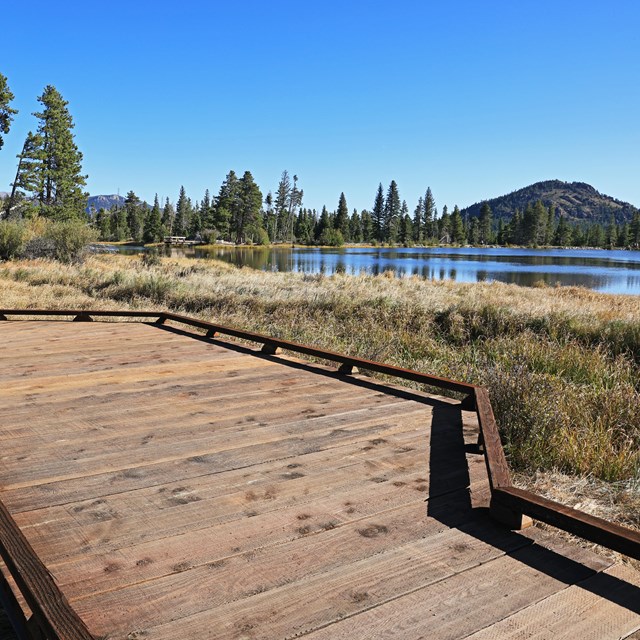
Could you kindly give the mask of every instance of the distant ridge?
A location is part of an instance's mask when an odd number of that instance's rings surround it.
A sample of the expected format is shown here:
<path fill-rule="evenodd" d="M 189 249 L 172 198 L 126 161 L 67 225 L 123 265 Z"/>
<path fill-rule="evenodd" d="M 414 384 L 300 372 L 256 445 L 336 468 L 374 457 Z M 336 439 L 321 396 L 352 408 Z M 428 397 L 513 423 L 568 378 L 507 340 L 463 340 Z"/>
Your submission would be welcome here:
<path fill-rule="evenodd" d="M 516 209 L 524 210 L 528 204 L 540 199 L 547 208 L 552 204 L 556 207 L 556 216 L 562 215 L 567 221 L 578 223 L 582 222 L 607 224 L 613 212 L 617 224 L 630 223 L 637 208 L 631 204 L 600 193 L 591 185 L 581 182 L 565 182 L 558 180 L 549 180 L 535 183 L 506 195 L 490 199 L 485 201 L 490 205 L 494 219 L 510 220 Z M 469 217 L 479 216 L 482 201 L 464 209 L 460 212 Z"/>
<path fill-rule="evenodd" d="M 116 206 L 123 206 L 125 201 L 125 197 L 115 194 L 110 195 L 101 195 L 89 196 L 86 209 L 87 213 L 91 213 L 92 208 L 97 212 L 102 208 L 109 210 Z"/>

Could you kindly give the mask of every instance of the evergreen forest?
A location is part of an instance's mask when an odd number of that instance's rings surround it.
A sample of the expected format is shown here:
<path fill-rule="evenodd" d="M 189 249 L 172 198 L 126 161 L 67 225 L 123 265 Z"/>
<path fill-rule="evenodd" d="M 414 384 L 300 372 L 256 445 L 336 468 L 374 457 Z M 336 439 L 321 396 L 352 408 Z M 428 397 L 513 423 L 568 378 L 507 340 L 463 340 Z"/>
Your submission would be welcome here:
<path fill-rule="evenodd" d="M 77 147 L 73 133 L 74 124 L 67 103 L 56 88 L 49 84 L 38 98 L 41 109 L 33 114 L 38 126 L 26 136 L 18 161 L 10 193 L 0 205 L 1 216 L 8 219 L 29 219 L 37 217 L 58 221 L 83 221 L 96 230 L 101 240 L 157 243 L 167 236 L 178 236 L 206 243 L 218 242 L 265 245 L 273 243 L 340 246 L 344 244 L 431 245 L 446 244 L 640 248 L 640 213 L 635 209 L 631 218 L 621 222 L 612 214 L 606 223 L 587 219 L 578 223 L 557 213 L 553 205 L 545 206 L 541 200 L 528 202 L 522 209 L 516 208 L 509 217 L 494 218 L 488 202 L 482 203 L 476 216 L 461 211 L 457 204 L 451 211 L 445 204 L 439 212 L 430 186 L 411 208 L 401 196 L 398 184 L 393 179 L 386 189 L 380 184 L 373 195 L 371 209 L 350 210 L 344 192 L 337 198 L 336 208 L 324 206 L 320 211 L 304 207 L 304 193 L 297 176 L 283 171 L 275 190 L 264 193 L 247 169 L 241 175 L 230 169 L 216 193 L 206 190 L 194 200 L 181 186 L 174 203 L 168 198 L 161 202 L 156 194 L 153 204 L 143 201 L 130 189 L 121 205 L 97 210 L 87 208 L 86 177 L 82 171 L 82 154 Z M 0 150 L 17 111 L 11 107 L 13 97 L 6 77 L 0 74 Z"/>

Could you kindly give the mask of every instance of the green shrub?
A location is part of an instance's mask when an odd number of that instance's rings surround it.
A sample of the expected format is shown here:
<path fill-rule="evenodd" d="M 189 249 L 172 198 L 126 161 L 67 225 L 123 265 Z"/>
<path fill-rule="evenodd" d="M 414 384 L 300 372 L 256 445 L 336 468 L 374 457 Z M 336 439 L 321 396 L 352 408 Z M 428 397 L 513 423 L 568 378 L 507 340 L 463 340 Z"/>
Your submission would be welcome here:
<path fill-rule="evenodd" d="M 12 221 L 0 221 L 0 259 L 5 260 L 9 260 L 19 256 L 22 252 L 28 236 L 28 230 L 24 223 Z"/>
<path fill-rule="evenodd" d="M 90 243 L 97 241 L 97 234 L 95 230 L 89 227 L 83 221 L 66 221 L 64 222 L 54 222 L 47 225 L 44 230 L 43 237 L 51 241 L 53 248 L 53 258 L 61 262 L 70 263 L 81 261 Z"/>

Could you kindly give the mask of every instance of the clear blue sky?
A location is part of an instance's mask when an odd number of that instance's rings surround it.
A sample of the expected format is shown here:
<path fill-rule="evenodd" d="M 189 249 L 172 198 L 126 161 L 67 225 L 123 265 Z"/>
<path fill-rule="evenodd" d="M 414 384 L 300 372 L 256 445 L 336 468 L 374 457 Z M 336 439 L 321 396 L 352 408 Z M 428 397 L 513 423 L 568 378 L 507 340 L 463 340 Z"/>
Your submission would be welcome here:
<path fill-rule="evenodd" d="M 6 75 L 20 111 L 0 153 L 0 190 L 8 190 L 26 131 L 35 128 L 36 99 L 46 84 L 53 84 L 69 102 L 91 194 L 135 191 L 142 199 L 153 200 L 154 193 L 176 199 L 181 183 L 195 201 L 209 188 L 215 194 L 228 170 L 250 170 L 264 193 L 275 190 L 283 168 L 298 175 L 307 207 L 335 206 L 343 190 L 350 208 L 371 208 L 378 183 L 395 179 L 411 210 L 429 185 L 438 205 L 464 206 L 549 178 L 586 181 L 601 191 L 640 206 L 640 3 L 635 0 L 534 0 L 294 2 L 277 1 L 211 2 L 188 0 L 33 1 L 3 4 L 0 72 Z"/>

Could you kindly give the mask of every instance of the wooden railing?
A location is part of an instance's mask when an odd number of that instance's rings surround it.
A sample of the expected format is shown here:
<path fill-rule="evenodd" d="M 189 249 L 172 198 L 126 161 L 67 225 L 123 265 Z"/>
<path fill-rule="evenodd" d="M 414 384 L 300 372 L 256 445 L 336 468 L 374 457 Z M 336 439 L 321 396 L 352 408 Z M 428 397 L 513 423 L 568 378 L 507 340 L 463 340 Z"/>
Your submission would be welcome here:
<path fill-rule="evenodd" d="M 91 322 L 95 318 L 131 318 L 153 320 L 160 325 L 169 322 L 205 330 L 205 337 L 212 339 L 220 335 L 230 336 L 262 345 L 262 352 L 273 355 L 280 349 L 340 364 L 337 372 L 348 375 L 360 369 L 462 394 L 462 408 L 476 412 L 479 425 L 479 445 L 483 450 L 491 492 L 490 512 L 494 518 L 512 529 L 523 528 L 527 516 L 541 521 L 636 559 L 640 561 L 640 533 L 569 507 L 513 486 L 487 389 L 478 386 L 313 347 L 168 312 L 149 311 L 50 310 L 0 310 L 0 321 L 5 321 L 14 316 L 25 317 L 65 317 L 77 322 Z M 50 638 L 69 638 L 86 640 L 91 637 L 81 621 L 56 588 L 52 578 L 0 501 L 0 552 L 16 582 L 27 598 L 39 628 Z M 5 589 L 0 588 L 0 599 Z"/>

